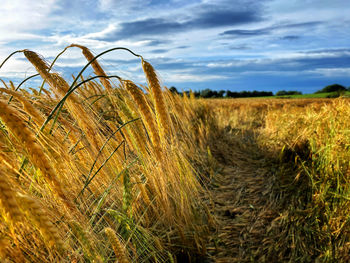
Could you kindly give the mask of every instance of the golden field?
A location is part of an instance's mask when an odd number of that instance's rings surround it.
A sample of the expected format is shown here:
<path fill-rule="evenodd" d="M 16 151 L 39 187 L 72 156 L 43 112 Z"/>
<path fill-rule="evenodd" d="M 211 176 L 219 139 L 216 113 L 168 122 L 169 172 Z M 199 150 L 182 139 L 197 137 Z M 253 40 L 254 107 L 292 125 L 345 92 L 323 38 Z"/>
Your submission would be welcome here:
<path fill-rule="evenodd" d="M 275 262 L 348 262 L 350 253 L 349 216 L 350 107 L 347 99 L 307 99 L 303 100 L 255 99 L 226 99 L 206 100 L 173 94 L 161 86 L 153 67 L 139 55 L 148 86 L 141 86 L 117 76 L 107 76 L 87 47 L 72 45 L 66 48 L 80 48 L 96 75 L 86 80 L 80 73 L 71 85 L 51 69 L 51 65 L 34 52 L 28 50 L 18 51 L 33 65 L 45 84 L 38 89 L 25 89 L 3 82 L 0 91 L 0 216 L 0 262 L 197 262 L 209 257 L 222 263 L 215 252 L 225 240 L 217 233 L 221 223 L 214 210 L 213 191 L 218 186 L 216 181 L 219 176 L 235 176 L 221 171 L 232 161 L 229 167 L 238 169 L 234 161 L 239 159 L 244 167 L 250 163 L 239 154 L 252 157 L 258 152 L 268 176 L 264 179 L 270 188 L 266 195 L 271 215 L 255 239 L 262 246 L 249 248 L 245 254 L 233 255 L 226 262 L 270 261 Z M 256 173 L 243 174 L 254 185 Z M 249 197 L 259 201 L 259 194 L 252 192 Z M 262 205 L 259 211 L 263 217 L 266 207 Z M 240 188 L 240 181 L 235 180 L 235 185 Z M 215 239 L 215 249 L 210 245 Z M 248 227 L 251 222 L 242 222 Z"/>
<path fill-rule="evenodd" d="M 259 217 L 270 216 L 265 222 L 264 229 L 257 240 L 259 247 L 250 252 L 250 258 L 239 258 L 236 262 L 348 262 L 350 258 L 350 187 L 349 183 L 350 173 L 350 108 L 349 99 L 333 99 L 244 99 L 206 100 L 205 102 L 215 114 L 219 128 L 222 132 L 221 138 L 228 137 L 224 140 L 228 146 L 230 141 L 234 141 L 231 147 L 237 147 L 252 157 L 252 163 L 245 161 L 243 166 L 254 166 L 254 161 L 256 154 L 263 163 L 260 167 L 264 167 L 267 172 L 266 178 L 263 182 L 268 190 L 267 197 L 262 199 L 265 204 L 261 207 Z M 257 183 L 256 174 L 245 173 L 253 185 Z M 230 149 L 224 145 L 219 146 L 229 153 Z M 245 157 L 235 155 L 238 160 Z"/>

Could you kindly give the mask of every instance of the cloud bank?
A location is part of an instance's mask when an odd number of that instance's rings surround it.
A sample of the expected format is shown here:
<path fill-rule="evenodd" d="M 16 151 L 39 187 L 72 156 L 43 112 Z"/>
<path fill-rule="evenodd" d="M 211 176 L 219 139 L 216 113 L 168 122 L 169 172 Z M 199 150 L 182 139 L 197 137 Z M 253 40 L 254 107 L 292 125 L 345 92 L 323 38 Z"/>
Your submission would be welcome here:
<path fill-rule="evenodd" d="M 124 1 L 106 0 L 92 1 L 44 0 L 32 1 L 29 5 L 27 0 L 4 0 L 0 6 L 1 21 L 0 26 L 0 59 L 2 60 L 14 50 L 27 48 L 38 52 L 50 61 L 66 46 L 72 43 L 77 43 L 88 46 L 96 54 L 111 47 L 125 46 L 141 54 L 155 66 L 165 85 L 174 85 L 181 89 L 190 88 L 194 90 L 203 88 L 241 90 L 267 90 L 294 89 L 306 92 L 312 92 L 334 82 L 350 86 L 350 50 L 348 46 L 350 42 L 349 21 L 350 5 L 344 0 L 307 1 L 267 0 L 258 1 L 246 0 L 193 0 L 189 1 L 181 0 L 162 1 L 158 0 L 136 0 Z M 138 59 L 125 52 L 113 52 L 100 59 L 107 72 L 117 73 L 138 80 L 140 84 L 145 82 Z M 0 78 L 13 80 L 17 83 L 34 70 L 27 61 L 19 55 L 11 59 L 0 71 Z M 62 56 L 55 69 L 68 77 L 77 73 L 86 62 L 78 49 L 72 49 Z"/>

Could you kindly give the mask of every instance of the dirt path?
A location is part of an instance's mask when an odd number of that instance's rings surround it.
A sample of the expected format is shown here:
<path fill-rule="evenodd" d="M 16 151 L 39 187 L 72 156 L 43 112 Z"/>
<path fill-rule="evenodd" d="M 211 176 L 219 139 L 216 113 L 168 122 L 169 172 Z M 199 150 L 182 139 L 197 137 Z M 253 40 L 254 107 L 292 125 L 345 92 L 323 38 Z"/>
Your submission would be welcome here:
<path fill-rule="evenodd" d="M 229 139 L 218 142 L 213 151 L 213 154 L 218 161 L 222 171 L 215 178 L 214 185 L 211 190 L 212 202 L 211 208 L 215 216 L 218 223 L 218 228 L 212 238 L 208 251 L 213 262 L 265 262 L 264 254 L 273 241 L 268 234 L 273 224 L 273 219 L 278 217 L 272 197 L 273 170 L 271 165 L 259 151 L 253 140 L 252 135 L 246 134 L 245 136 L 236 141 Z"/>

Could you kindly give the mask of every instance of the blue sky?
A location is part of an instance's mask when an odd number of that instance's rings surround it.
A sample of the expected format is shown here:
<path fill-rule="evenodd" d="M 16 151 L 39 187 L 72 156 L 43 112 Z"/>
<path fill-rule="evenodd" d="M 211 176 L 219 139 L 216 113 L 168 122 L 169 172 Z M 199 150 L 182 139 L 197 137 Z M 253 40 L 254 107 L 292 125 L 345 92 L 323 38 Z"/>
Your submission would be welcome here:
<path fill-rule="evenodd" d="M 140 54 L 156 68 L 164 86 L 176 86 L 180 90 L 198 90 L 208 88 L 216 90 L 264 90 L 268 91 L 293 90 L 311 93 L 329 84 L 337 83 L 350 87 L 350 0 L 344 0 L 205 0 L 173 0 L 169 1 L 151 0 L 83 0 L 79 1 L 69 0 L 2 0 L 0 7 L 0 61 L 17 49 L 28 49 L 38 52 L 50 62 L 65 46 L 75 43 L 87 46 L 96 54 L 113 47 L 121 46 L 126 47 Z M 122 50 L 105 55 L 100 61 L 106 71 L 141 84 L 145 83 L 139 60 Z M 34 73 L 33 67 L 24 59 L 22 54 L 17 54 L 7 62 L 0 72 L 0 78 L 18 83 L 26 77 Z M 58 60 L 55 70 L 61 73 L 69 79 L 72 74 L 77 74 L 86 62 L 78 49 L 70 49 Z M 39 82 L 38 78 L 29 84 L 35 87 Z"/>

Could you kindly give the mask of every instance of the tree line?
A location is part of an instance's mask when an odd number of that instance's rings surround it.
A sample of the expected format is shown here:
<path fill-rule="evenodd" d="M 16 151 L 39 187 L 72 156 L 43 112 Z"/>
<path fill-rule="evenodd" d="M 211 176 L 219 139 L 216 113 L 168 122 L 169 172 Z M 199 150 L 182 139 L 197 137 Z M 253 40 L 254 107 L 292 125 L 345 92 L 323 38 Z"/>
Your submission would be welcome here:
<path fill-rule="evenodd" d="M 241 91 L 237 92 L 228 90 L 220 90 L 218 91 L 209 89 L 205 89 L 200 91 L 192 91 L 195 97 L 199 98 L 237 98 L 258 97 L 281 96 L 302 95 L 302 92 L 298 91 L 292 91 L 280 90 L 275 94 L 270 91 Z M 337 84 L 333 84 L 327 86 L 322 89 L 315 92 L 316 93 L 324 93 L 335 92 L 339 93 L 347 91 L 350 91 L 350 87 L 346 89 L 344 86 Z M 172 86 L 169 90 L 174 93 L 181 94 L 185 93 L 189 96 L 190 91 L 179 92 L 176 88 Z"/>
<path fill-rule="evenodd" d="M 314 93 L 322 93 L 337 92 L 341 92 L 350 91 L 350 87 L 347 88 L 339 84 L 331 84 L 333 85 L 329 85 L 320 90 L 319 90 Z"/>
<path fill-rule="evenodd" d="M 219 91 L 208 89 L 203 89 L 205 90 L 197 91 L 192 91 L 195 97 L 199 98 L 237 98 L 258 97 L 263 97 L 274 96 L 273 92 L 267 91 L 255 91 L 257 90 L 251 91 L 242 91 L 238 92 L 227 90 L 219 90 Z M 169 90 L 174 93 L 181 94 L 183 93 L 179 92 L 175 87 L 171 87 Z M 190 91 L 185 91 L 184 93 L 188 94 L 189 96 Z"/>

